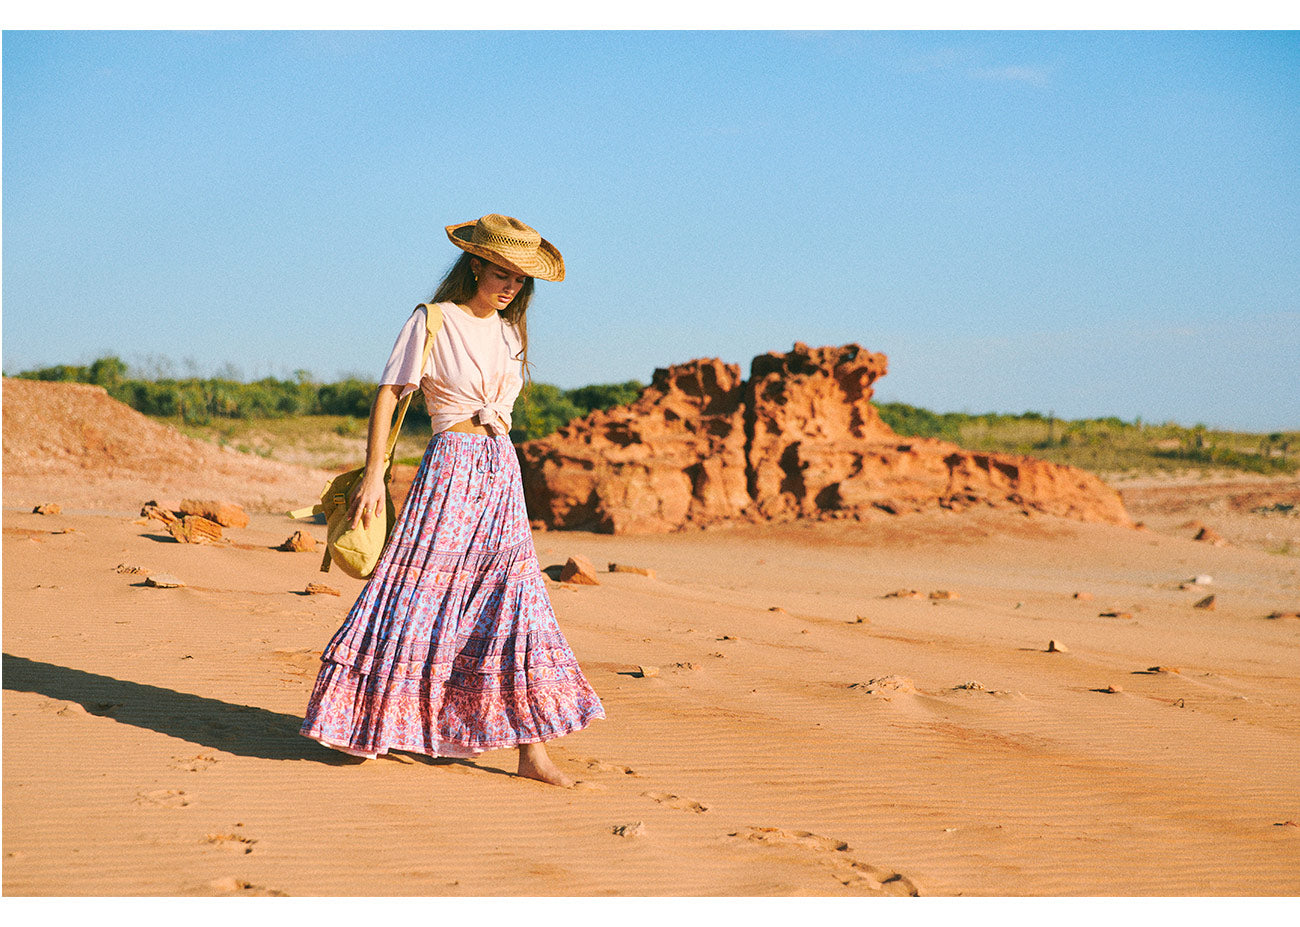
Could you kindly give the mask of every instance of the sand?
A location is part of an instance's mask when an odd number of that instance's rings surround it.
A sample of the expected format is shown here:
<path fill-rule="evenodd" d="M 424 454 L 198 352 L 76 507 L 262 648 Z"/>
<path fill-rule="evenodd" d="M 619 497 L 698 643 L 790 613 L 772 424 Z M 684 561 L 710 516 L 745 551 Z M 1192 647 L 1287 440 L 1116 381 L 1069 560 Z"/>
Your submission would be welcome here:
<path fill-rule="evenodd" d="M 322 473 L 206 451 L 149 430 L 157 466 L 141 462 L 124 412 L 112 440 L 76 457 L 78 428 L 63 427 L 67 459 L 42 471 L 38 420 L 24 431 L 6 380 L 3 542 L 3 891 L 6 896 L 282 895 L 479 896 L 1300 895 L 1300 618 L 1267 616 L 1300 611 L 1300 519 L 1260 505 L 1300 501 L 1296 480 L 1137 480 L 1123 490 L 1141 530 L 987 512 L 876 517 L 864 523 L 799 524 L 638 537 L 536 532 L 540 561 L 552 575 L 573 554 L 597 565 L 600 586 L 547 583 L 559 621 L 609 717 L 549 745 L 551 756 L 579 785 L 568 791 L 515 776 L 515 750 L 492 751 L 470 762 L 398 754 L 359 762 L 297 735 L 320 655 L 363 583 L 318 569 L 319 555 L 273 549 L 303 525 L 275 512 L 276 501 L 309 502 Z M 218 545 L 182 545 L 138 512 L 144 499 L 169 495 L 240 500 L 255 514 Z M 1217 529 L 1222 546 L 1189 539 L 1194 520 Z M 605 571 L 609 562 L 651 568 L 655 576 Z M 309 581 L 332 584 L 341 596 L 303 594 Z M 33 515 L 34 502 L 62 502 L 61 515 Z M 146 586 L 161 573 L 183 581 L 178 589 Z"/>
<path fill-rule="evenodd" d="M 296 523 L 262 514 L 220 546 L 182 545 L 129 511 L 42 515 L 4 511 L 4 891 L 6 895 L 967 895 L 1296 895 L 1300 883 L 1300 620 L 1264 617 L 1300 607 L 1300 558 L 1158 534 L 1024 516 L 885 516 L 868 524 L 794 526 L 641 537 L 539 532 L 535 538 L 544 567 L 581 553 L 602 569 L 596 588 L 548 583 L 559 620 L 609 717 L 550 745 L 551 755 L 580 785 L 567 791 L 513 776 L 514 751 L 493 751 L 471 762 L 398 755 L 359 763 L 296 735 L 320 652 L 362 584 L 336 573 L 320 576 L 316 554 L 273 551 Z M 116 572 L 123 563 L 182 578 L 183 589 L 146 588 L 143 574 Z M 609 561 L 651 567 L 656 577 L 603 571 Z M 317 579 L 339 588 L 342 597 L 300 594 Z M 1212 586 L 1177 588 L 1195 574 L 1210 574 Z M 1191 606 L 1208 591 L 1217 594 L 1213 611 Z M 925 598 L 883 598 L 904 587 Z M 1069 652 L 1045 652 L 1052 638 Z"/>

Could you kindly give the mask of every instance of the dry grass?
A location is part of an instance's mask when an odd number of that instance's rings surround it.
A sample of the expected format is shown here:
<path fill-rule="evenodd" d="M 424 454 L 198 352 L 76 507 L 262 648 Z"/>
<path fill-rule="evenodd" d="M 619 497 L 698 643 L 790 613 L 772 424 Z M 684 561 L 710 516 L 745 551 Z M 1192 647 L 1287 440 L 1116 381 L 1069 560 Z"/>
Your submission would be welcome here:
<path fill-rule="evenodd" d="M 333 470 L 355 467 L 364 461 L 366 446 L 366 421 L 339 415 L 313 415 L 266 419 L 218 419 L 207 425 L 187 425 L 176 418 L 159 419 L 189 436 L 282 462 Z M 399 462 L 419 461 L 429 438 L 427 423 L 404 425 L 395 456 Z"/>

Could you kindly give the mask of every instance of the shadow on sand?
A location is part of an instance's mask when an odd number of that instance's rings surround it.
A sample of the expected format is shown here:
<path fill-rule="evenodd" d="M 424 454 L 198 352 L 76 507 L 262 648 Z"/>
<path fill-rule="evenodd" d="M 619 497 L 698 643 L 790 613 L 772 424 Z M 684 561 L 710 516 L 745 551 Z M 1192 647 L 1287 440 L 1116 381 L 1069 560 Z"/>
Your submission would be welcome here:
<path fill-rule="evenodd" d="M 273 760 L 303 760 L 335 765 L 354 765 L 363 761 L 320 745 L 298 733 L 302 721 L 300 717 L 232 703 L 33 660 L 4 653 L 2 669 L 4 690 L 42 694 L 49 698 L 81 704 L 87 712 L 233 754 Z"/>

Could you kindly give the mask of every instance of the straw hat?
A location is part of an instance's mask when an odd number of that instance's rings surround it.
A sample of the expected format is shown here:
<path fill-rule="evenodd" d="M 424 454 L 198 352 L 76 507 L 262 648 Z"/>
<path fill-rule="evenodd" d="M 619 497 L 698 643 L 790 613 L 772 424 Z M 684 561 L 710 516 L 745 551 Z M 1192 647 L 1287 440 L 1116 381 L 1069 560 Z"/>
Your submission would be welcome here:
<path fill-rule="evenodd" d="M 531 227 L 512 217 L 491 213 L 477 220 L 445 227 L 452 243 L 463 250 L 521 274 L 550 281 L 561 281 L 565 275 L 563 259 L 558 250 Z"/>

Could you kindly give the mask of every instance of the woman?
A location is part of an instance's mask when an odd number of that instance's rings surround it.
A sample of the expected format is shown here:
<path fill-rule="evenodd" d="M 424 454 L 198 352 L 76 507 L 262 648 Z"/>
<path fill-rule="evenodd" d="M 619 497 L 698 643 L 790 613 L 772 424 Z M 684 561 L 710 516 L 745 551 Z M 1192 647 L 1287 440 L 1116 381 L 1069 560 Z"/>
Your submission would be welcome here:
<path fill-rule="evenodd" d="M 558 281 L 565 275 L 561 254 L 530 227 L 510 217 L 489 214 L 476 221 L 447 227 L 449 239 L 464 252 L 439 286 L 433 299 L 444 316 L 426 366 L 419 370 L 426 328 L 424 307 L 418 307 L 399 335 L 371 410 L 366 473 L 348 508 L 353 523 L 384 515 L 384 458 L 393 410 L 402 397 L 420 388 L 428 405 L 434 433 L 384 553 L 362 593 L 322 655 L 322 667 L 308 705 L 301 733 L 335 749 L 372 758 L 393 749 L 439 756 L 473 756 L 485 750 L 519 746 L 518 775 L 566 787 L 575 784 L 549 759 L 543 743 L 604 717 L 603 709 L 556 623 L 529 530 L 518 461 L 508 435 L 527 357 L 526 313 L 535 277 Z"/>

